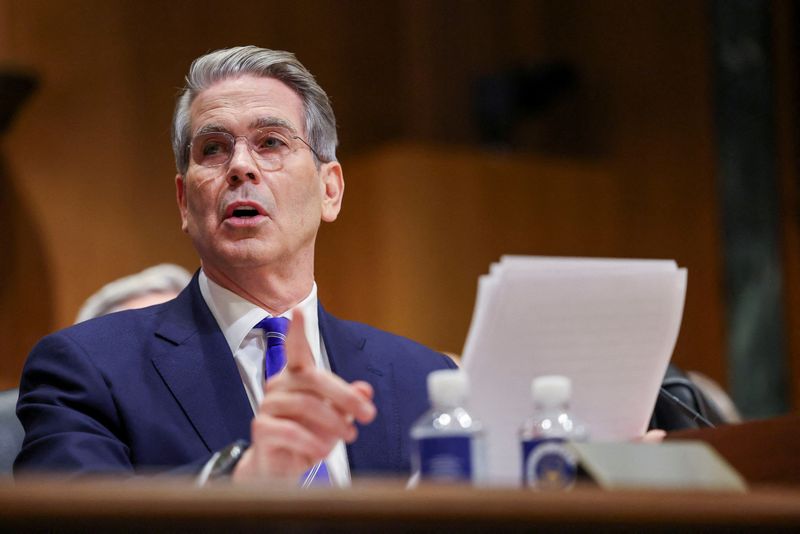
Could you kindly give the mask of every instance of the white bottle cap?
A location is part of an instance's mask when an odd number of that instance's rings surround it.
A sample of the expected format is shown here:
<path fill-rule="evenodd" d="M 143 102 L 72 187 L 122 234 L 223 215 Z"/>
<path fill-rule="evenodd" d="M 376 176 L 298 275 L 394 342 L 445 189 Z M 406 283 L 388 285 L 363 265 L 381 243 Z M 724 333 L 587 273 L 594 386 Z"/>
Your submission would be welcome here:
<path fill-rule="evenodd" d="M 569 402 L 571 395 L 571 380 L 567 377 L 559 375 L 548 375 L 534 378 L 531 385 L 531 394 L 534 403 L 544 407 L 555 407 Z"/>
<path fill-rule="evenodd" d="M 434 407 L 455 407 L 463 404 L 468 395 L 469 389 L 468 377 L 464 371 L 455 369 L 432 371 L 427 378 L 428 393 L 431 403 Z"/>

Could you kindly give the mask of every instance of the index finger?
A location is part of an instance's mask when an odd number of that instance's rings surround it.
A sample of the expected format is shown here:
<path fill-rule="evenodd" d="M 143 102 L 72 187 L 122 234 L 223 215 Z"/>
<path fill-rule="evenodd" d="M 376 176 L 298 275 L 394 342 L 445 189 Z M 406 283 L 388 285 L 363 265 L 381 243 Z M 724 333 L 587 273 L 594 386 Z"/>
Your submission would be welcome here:
<path fill-rule="evenodd" d="M 305 326 L 303 312 L 295 308 L 292 313 L 292 318 L 289 327 L 286 340 L 286 367 L 288 371 L 293 372 L 299 371 L 308 367 L 314 368 L 316 365 L 305 334 Z"/>

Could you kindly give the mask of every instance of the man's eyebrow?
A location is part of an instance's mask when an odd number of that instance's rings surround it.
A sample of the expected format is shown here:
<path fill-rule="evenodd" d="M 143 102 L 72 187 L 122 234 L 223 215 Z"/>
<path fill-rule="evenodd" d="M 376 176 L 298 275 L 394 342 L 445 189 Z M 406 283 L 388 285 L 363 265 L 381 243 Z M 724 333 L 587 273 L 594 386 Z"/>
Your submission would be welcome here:
<path fill-rule="evenodd" d="M 270 128 L 279 127 L 287 130 L 294 135 L 297 135 L 297 130 L 292 123 L 280 118 L 274 117 L 263 117 L 257 119 L 251 123 L 250 127 L 258 129 L 263 128 Z"/>
<path fill-rule="evenodd" d="M 222 132 L 227 133 L 231 133 L 226 127 L 219 124 L 210 123 L 204 125 L 195 132 L 195 136 L 204 134 L 209 133 L 217 133 Z"/>
<path fill-rule="evenodd" d="M 281 128 L 287 130 L 293 135 L 297 135 L 297 130 L 291 122 L 277 117 L 263 117 L 255 120 L 250 124 L 250 129 L 275 128 Z M 210 123 L 204 125 L 197 130 L 194 135 L 200 135 L 210 133 L 215 133 L 224 132 L 233 135 L 230 129 L 220 124 L 214 123 Z"/>

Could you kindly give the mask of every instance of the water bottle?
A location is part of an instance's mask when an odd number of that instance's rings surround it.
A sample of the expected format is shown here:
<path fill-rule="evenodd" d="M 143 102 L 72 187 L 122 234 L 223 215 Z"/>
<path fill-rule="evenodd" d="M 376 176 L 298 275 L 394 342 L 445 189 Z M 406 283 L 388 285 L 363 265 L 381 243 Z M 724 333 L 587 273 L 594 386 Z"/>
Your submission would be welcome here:
<path fill-rule="evenodd" d="M 587 437 L 585 427 L 574 419 L 569 410 L 571 394 L 571 383 L 568 377 L 554 375 L 535 378 L 531 385 L 531 393 L 534 406 L 534 414 L 521 426 L 520 435 L 522 454 L 522 480 L 523 486 L 546 490 L 561 490 L 571 488 L 575 482 L 577 471 L 577 459 L 574 454 L 567 446 L 568 441 L 585 441 Z"/>
<path fill-rule="evenodd" d="M 422 482 L 461 482 L 466 483 L 479 481 L 483 477 L 484 465 L 483 435 L 480 423 L 471 416 L 465 407 L 468 396 L 468 377 L 462 370 L 439 370 L 428 374 L 427 383 L 431 409 L 421 416 L 412 427 L 410 433 L 412 440 L 412 461 L 414 473 Z"/>

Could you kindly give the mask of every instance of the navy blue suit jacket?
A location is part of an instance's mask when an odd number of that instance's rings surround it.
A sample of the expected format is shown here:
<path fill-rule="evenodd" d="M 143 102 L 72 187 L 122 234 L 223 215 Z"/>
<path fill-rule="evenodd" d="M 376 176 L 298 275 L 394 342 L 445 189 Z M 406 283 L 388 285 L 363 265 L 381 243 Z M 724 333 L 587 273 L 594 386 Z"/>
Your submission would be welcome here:
<path fill-rule="evenodd" d="M 200 293 L 196 277 L 175 300 L 148 308 L 116 313 L 79 324 L 43 338 L 32 351 L 23 370 L 17 413 L 26 431 L 23 447 L 15 463 L 15 473 L 31 471 L 59 471 L 77 475 L 95 473 L 131 473 L 198 470 L 214 453 L 237 439 L 249 439 L 252 411 L 229 346 Z M 426 375 L 433 370 L 456 367 L 450 359 L 404 338 L 357 323 L 337 319 L 319 308 L 319 326 L 333 371 L 347 381 L 364 380 L 374 386 L 377 417 L 371 424 L 359 428 L 359 438 L 347 448 L 352 476 L 369 473 L 409 473 L 409 427 L 427 408 Z"/>

